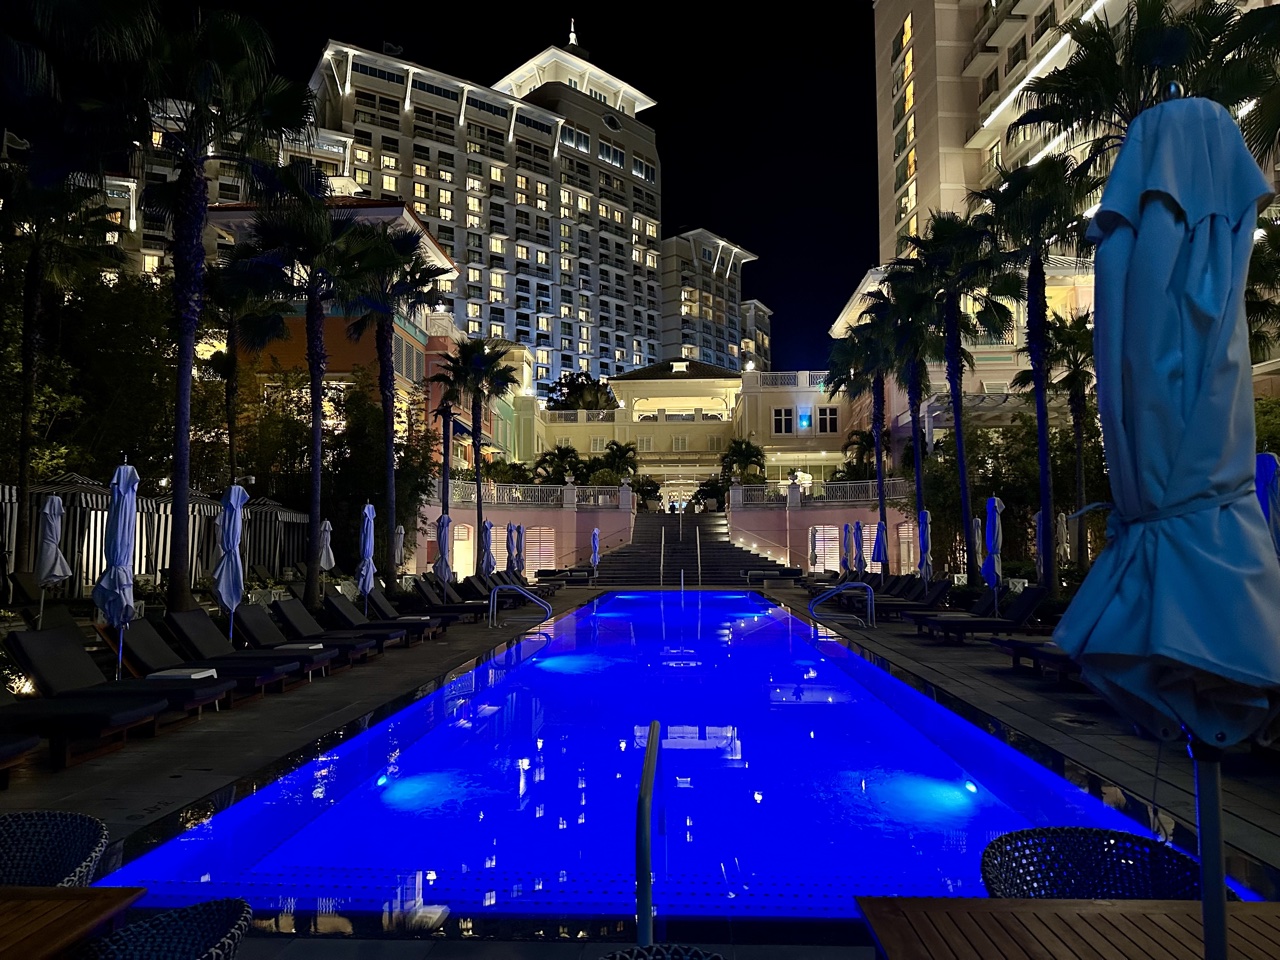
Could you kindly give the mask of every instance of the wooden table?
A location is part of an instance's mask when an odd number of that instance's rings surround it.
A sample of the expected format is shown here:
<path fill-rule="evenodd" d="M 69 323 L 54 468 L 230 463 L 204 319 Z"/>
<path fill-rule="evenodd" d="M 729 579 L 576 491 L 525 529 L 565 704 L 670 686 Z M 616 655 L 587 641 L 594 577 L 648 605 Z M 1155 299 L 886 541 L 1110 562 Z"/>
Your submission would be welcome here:
<path fill-rule="evenodd" d="M 145 894 L 145 888 L 92 888 L 0 887 L 0 958 L 18 960 L 41 960 L 54 957 L 92 934 L 96 929 L 114 918 Z"/>
<path fill-rule="evenodd" d="M 1202 956 L 1201 908 L 1198 901 L 1113 901 L 863 897 L 856 900 L 885 960 L 1199 960 Z M 1232 960 L 1275 960 L 1280 957 L 1280 903 L 1234 903 L 1228 903 L 1229 953 Z"/>

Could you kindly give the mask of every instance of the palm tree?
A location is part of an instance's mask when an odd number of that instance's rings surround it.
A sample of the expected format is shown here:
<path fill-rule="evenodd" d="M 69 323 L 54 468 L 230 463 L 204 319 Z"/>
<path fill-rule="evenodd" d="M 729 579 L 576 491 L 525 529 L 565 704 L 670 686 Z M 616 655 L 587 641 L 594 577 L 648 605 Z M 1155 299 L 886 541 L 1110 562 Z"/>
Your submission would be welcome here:
<path fill-rule="evenodd" d="M 972 529 L 972 506 L 964 448 L 962 367 L 965 361 L 964 341 L 976 339 L 983 335 L 1004 338 L 1012 323 L 1012 310 L 1002 301 L 1019 298 L 1022 289 L 1021 278 L 1007 270 L 993 232 L 984 224 L 952 212 L 941 212 L 932 214 L 922 235 L 906 237 L 908 255 L 891 261 L 890 268 L 912 270 L 924 288 L 933 291 L 933 319 L 940 323 L 952 413 L 968 577 L 976 583 L 979 573 Z"/>
<path fill-rule="evenodd" d="M 542 452 L 534 463 L 533 472 L 537 482 L 561 485 L 565 484 L 568 476 L 581 474 L 584 465 L 575 447 L 558 445 Z"/>
<path fill-rule="evenodd" d="M 383 416 L 385 469 L 385 515 L 388 534 L 384 570 L 395 571 L 394 532 L 397 524 L 395 431 L 396 397 L 394 359 L 394 326 L 397 313 L 410 319 L 430 311 L 429 294 L 434 290 L 436 280 L 450 271 L 427 263 L 419 251 L 423 238 L 421 231 L 384 224 L 367 228 L 371 235 L 362 270 L 364 284 L 344 308 L 355 315 L 348 324 L 348 337 L 357 342 L 371 327 L 375 329 L 379 390 Z"/>
<path fill-rule="evenodd" d="M 637 443 L 633 442 L 620 443 L 616 440 L 609 440 L 602 458 L 604 468 L 613 471 L 621 477 L 629 477 L 638 471 Z"/>
<path fill-rule="evenodd" d="M 764 472 L 766 462 L 764 449 L 748 439 L 735 438 L 730 440 L 721 456 L 722 476 L 726 478 L 735 474 L 740 477 L 751 471 L 753 467 L 759 472 Z"/>
<path fill-rule="evenodd" d="M 172 255 L 177 345 L 174 457 L 172 483 L 174 499 L 170 552 L 169 607 L 181 610 L 191 606 L 189 563 L 190 404 L 195 347 L 205 291 L 205 231 L 208 202 L 208 160 L 250 168 L 258 152 L 277 153 L 269 148 L 286 136 L 302 137 L 314 118 L 312 96 L 308 87 L 282 80 L 272 73 L 273 55 L 269 34 L 257 23 L 227 10 L 195 11 L 187 28 L 159 32 L 145 62 L 150 72 L 147 103 L 153 104 L 152 128 L 160 133 L 160 146 L 171 158 L 178 177 L 165 187 L 148 188 L 147 205 L 167 211 L 172 224 Z"/>
<path fill-rule="evenodd" d="M 871 432 L 873 436 L 879 519 L 887 528 L 887 517 L 884 488 L 883 437 L 885 423 L 886 379 L 893 374 L 896 362 L 894 335 L 891 316 L 878 308 L 882 301 L 875 300 L 873 306 L 865 309 L 847 335 L 835 344 L 830 353 L 829 370 L 824 381 L 828 399 L 843 393 L 851 401 L 870 393 L 872 401 Z"/>
<path fill-rule="evenodd" d="M 1074 49 L 1066 64 L 1028 82 L 1019 95 L 1019 103 L 1029 107 L 1009 128 L 1010 136 L 1023 126 L 1039 127 L 1049 138 L 1061 136 L 1089 145 L 1085 164 L 1106 163 L 1122 141 L 1130 123 L 1141 112 L 1159 102 L 1169 81 L 1180 81 L 1188 95 L 1210 98 L 1237 112 L 1252 104 L 1241 124 L 1247 144 L 1257 157 L 1264 160 L 1273 153 L 1280 128 L 1280 75 L 1275 66 L 1280 45 L 1280 12 L 1270 6 L 1241 13 L 1235 4 L 1212 0 L 1200 0 L 1188 6 L 1173 0 L 1131 0 L 1120 24 L 1111 24 L 1103 17 L 1069 19 L 1060 29 L 1073 41 Z"/>
<path fill-rule="evenodd" d="M 445 385 L 447 390 L 470 399 L 471 413 L 470 431 L 477 479 L 476 488 L 476 530 L 480 531 L 484 525 L 482 485 L 479 481 L 481 469 L 482 424 L 483 414 L 492 400 L 504 398 L 520 385 L 517 368 L 503 364 L 509 350 L 497 341 L 475 339 L 458 342 L 453 353 L 443 356 L 442 371 L 429 379 Z M 476 573 L 480 572 L 483 557 L 476 553 Z"/>
<path fill-rule="evenodd" d="M 108 232 L 120 228 L 108 219 L 109 211 L 98 203 L 100 195 L 96 189 L 67 183 L 44 187 L 32 183 L 24 166 L 7 163 L 0 165 L 0 232 L 5 256 L 22 275 L 20 370 L 21 385 L 18 454 L 17 563 L 26 564 L 31 525 L 29 496 L 34 439 L 33 424 L 46 299 L 67 290 L 77 279 L 108 268 L 121 266 L 125 258 L 117 246 L 106 242 Z"/>
<path fill-rule="evenodd" d="M 1042 583 L 1052 597 L 1057 595 L 1056 557 L 1052 545 L 1053 498 L 1047 397 L 1048 371 L 1046 262 L 1052 250 L 1080 244 L 1086 219 L 1082 214 L 1092 196 L 1102 187 L 1102 178 L 1079 171 L 1071 155 L 1056 154 L 1015 170 L 1000 170 L 998 180 L 990 188 L 969 194 L 970 206 L 980 210 L 973 219 L 994 231 L 1011 263 L 1026 264 L 1027 327 L 1025 352 L 1029 360 L 1037 427 L 1040 514 L 1042 519 L 1035 549 L 1041 561 Z"/>
<path fill-rule="evenodd" d="M 1263 217 L 1259 219 L 1252 256 L 1250 260 L 1245 291 L 1245 308 L 1248 327 L 1251 360 L 1254 364 L 1267 360 L 1280 341 L 1280 222 Z"/>
<path fill-rule="evenodd" d="M 440 490 L 441 512 L 445 515 L 449 514 L 450 479 L 452 458 L 454 409 L 459 405 L 460 399 L 451 388 L 445 388 L 440 402 L 433 412 L 434 417 L 442 422 L 441 437 L 441 485 Z M 427 380 L 435 380 L 434 376 Z"/>
<path fill-rule="evenodd" d="M 311 424 L 309 535 L 304 603 L 313 608 L 319 603 L 319 570 L 323 460 L 324 380 L 327 364 L 325 333 L 327 307 L 353 300 L 356 292 L 366 288 L 371 236 L 348 211 L 328 205 L 323 194 L 316 196 L 300 186 L 312 171 L 301 168 L 292 179 L 287 193 L 262 205 L 254 217 L 253 231 L 258 263 L 275 267 L 281 288 L 291 299 L 301 301 L 304 307 Z"/>
<path fill-rule="evenodd" d="M 1049 316 L 1045 338 L 1044 364 L 1047 371 L 1057 372 L 1056 378 L 1049 381 L 1048 388 L 1053 393 L 1066 395 L 1071 418 L 1076 462 L 1076 511 L 1081 510 L 1087 503 L 1084 466 L 1085 426 L 1089 415 L 1088 395 L 1094 381 L 1093 331 L 1090 312 L 1082 311 L 1065 318 L 1055 312 Z M 1088 564 L 1088 551 L 1084 536 L 1085 520 L 1080 516 L 1076 540 L 1078 547 L 1078 565 L 1083 569 Z M 1035 380 L 1033 370 L 1020 370 L 1010 382 L 1014 389 L 1034 388 Z"/>

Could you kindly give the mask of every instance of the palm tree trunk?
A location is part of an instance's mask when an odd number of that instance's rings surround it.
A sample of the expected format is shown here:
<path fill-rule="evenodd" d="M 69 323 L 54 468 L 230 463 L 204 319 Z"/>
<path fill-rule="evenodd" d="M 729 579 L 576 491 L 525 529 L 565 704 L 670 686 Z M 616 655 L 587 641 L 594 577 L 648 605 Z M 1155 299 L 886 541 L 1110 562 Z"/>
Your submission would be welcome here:
<path fill-rule="evenodd" d="M 883 435 L 886 403 L 884 377 L 878 374 L 873 379 L 872 387 L 873 399 L 872 427 L 875 451 L 878 509 L 880 522 L 885 525 L 887 537 L 887 517 L 884 484 L 883 449 Z"/>
<path fill-rule="evenodd" d="M 173 289 L 177 319 L 177 342 L 174 453 L 172 468 L 173 514 L 169 553 L 168 607 L 177 612 L 195 607 L 190 588 L 190 512 L 191 399 L 196 335 L 201 317 L 205 270 L 203 232 L 207 214 L 208 187 L 202 159 L 182 166 L 178 178 L 172 249 L 174 274 Z"/>
<path fill-rule="evenodd" d="M 483 554 L 479 547 L 483 526 L 481 463 L 481 420 L 483 409 L 483 399 L 478 391 L 472 395 L 472 421 L 471 425 L 473 453 L 473 465 L 475 477 L 476 514 L 477 521 L 476 528 L 475 574 L 480 575 Z"/>
<path fill-rule="evenodd" d="M 16 537 L 12 548 L 14 552 L 14 569 L 28 572 L 33 569 L 36 551 L 32 548 L 30 491 L 35 393 L 38 380 L 38 368 L 40 335 L 39 326 L 42 303 L 43 272 L 44 266 L 38 241 L 33 248 L 25 266 L 23 296 L 21 342 L 21 407 L 18 443 L 18 500 Z"/>
<path fill-rule="evenodd" d="M 450 405 L 443 405 L 442 428 L 441 489 L 441 512 L 445 515 L 449 515 L 450 472 L 453 436 L 452 409 Z"/>
<path fill-rule="evenodd" d="M 1069 398 L 1072 422 L 1073 439 L 1075 448 L 1076 492 L 1077 505 L 1075 510 L 1083 510 L 1087 502 L 1084 461 L 1085 441 L 1084 429 L 1087 412 L 1086 396 L 1081 392 L 1073 391 Z M 1082 572 L 1088 569 L 1090 560 L 1086 533 L 1087 529 L 1085 515 L 1076 518 L 1077 530 L 1076 538 L 1077 566 Z"/>
<path fill-rule="evenodd" d="M 922 393 L 918 373 L 919 360 L 909 360 L 908 400 L 911 422 L 915 487 L 915 500 L 917 519 L 924 510 L 924 490 L 921 413 Z"/>
<path fill-rule="evenodd" d="M 1048 588 L 1048 597 L 1053 598 L 1058 595 L 1058 579 L 1056 573 L 1056 552 L 1053 546 L 1054 521 L 1047 399 L 1048 374 L 1046 361 L 1047 315 L 1045 270 L 1043 260 L 1038 252 L 1033 252 L 1028 267 L 1027 306 L 1028 315 L 1027 344 L 1032 375 L 1037 427 L 1037 445 L 1039 480 L 1039 499 L 1041 520 L 1037 534 L 1036 549 L 1041 560 L 1042 586 Z"/>
<path fill-rule="evenodd" d="M 317 292 L 313 288 L 307 297 L 305 318 L 307 359 L 310 378 L 311 432 L 310 457 L 310 491 L 307 566 L 303 603 L 312 610 L 320 605 L 319 584 L 322 478 L 323 382 L 327 364 L 327 354 L 324 339 L 325 313 Z"/>
<path fill-rule="evenodd" d="M 962 357 L 959 325 L 960 321 L 959 293 L 947 293 L 944 305 L 946 371 L 954 423 L 953 428 L 962 520 L 962 533 L 966 548 L 966 570 L 970 584 L 976 585 L 980 574 L 972 528 L 972 508 L 962 426 L 963 403 L 962 384 Z"/>
<path fill-rule="evenodd" d="M 384 569 L 388 571 L 388 578 L 394 581 L 396 572 L 394 534 L 397 523 L 396 508 L 396 470 L 394 421 L 395 417 L 395 375 L 393 359 L 394 334 L 393 321 L 388 317 L 381 317 L 377 322 L 375 334 L 379 369 L 379 386 L 383 417 L 384 435 L 386 520 L 388 534 Z"/>
<path fill-rule="evenodd" d="M 228 444 L 229 483 L 234 485 L 239 474 L 237 459 L 238 355 L 238 346 L 239 336 L 238 321 L 229 315 L 225 348 L 226 363 L 225 392 L 224 396 Z"/>

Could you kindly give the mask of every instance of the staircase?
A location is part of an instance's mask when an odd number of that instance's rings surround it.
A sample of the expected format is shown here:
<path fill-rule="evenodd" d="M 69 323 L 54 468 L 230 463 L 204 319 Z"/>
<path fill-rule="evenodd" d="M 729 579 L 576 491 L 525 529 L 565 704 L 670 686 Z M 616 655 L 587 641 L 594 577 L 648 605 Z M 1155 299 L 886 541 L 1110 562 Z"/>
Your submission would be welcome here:
<path fill-rule="evenodd" d="M 682 569 L 685 587 L 698 587 L 698 541 L 701 537 L 702 585 L 745 587 L 746 583 L 740 573 L 747 569 L 782 568 L 782 564 L 737 546 L 730 541 L 726 516 L 722 513 L 685 514 L 683 518 L 683 539 L 681 539 L 681 515 L 643 512 L 636 513 L 632 543 L 601 557 L 595 584 L 603 587 L 658 586 L 663 533 L 665 529 L 665 574 L 663 585 L 671 588 L 680 586 Z"/>

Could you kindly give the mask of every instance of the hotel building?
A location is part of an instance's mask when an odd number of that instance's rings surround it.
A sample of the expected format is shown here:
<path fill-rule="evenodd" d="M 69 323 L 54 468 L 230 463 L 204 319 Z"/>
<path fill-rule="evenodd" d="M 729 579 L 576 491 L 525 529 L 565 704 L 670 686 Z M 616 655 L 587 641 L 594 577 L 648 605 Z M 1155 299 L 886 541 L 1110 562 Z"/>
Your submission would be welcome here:
<path fill-rule="evenodd" d="M 743 265 L 758 258 L 735 244 L 704 229 L 694 229 L 662 240 L 662 293 L 664 308 L 662 331 L 662 354 L 664 359 L 696 360 L 731 370 L 742 370 L 741 349 L 744 336 L 741 313 L 741 274 Z"/>

